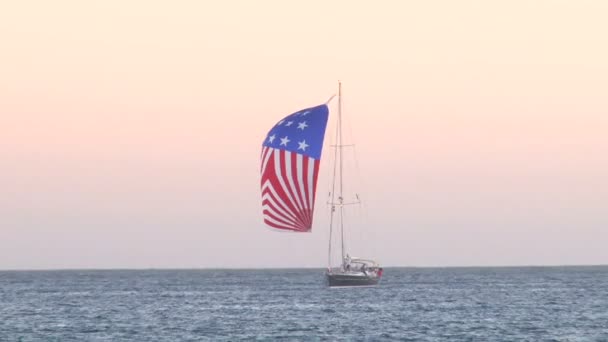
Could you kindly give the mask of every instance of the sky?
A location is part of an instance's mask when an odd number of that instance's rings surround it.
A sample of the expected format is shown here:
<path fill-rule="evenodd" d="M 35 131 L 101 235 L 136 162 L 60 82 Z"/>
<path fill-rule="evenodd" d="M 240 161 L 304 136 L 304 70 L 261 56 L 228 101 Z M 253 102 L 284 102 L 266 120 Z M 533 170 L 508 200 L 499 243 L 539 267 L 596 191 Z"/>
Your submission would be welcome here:
<path fill-rule="evenodd" d="M 325 102 L 336 91 L 338 79 L 343 82 L 343 110 L 360 165 L 351 185 L 361 195 L 365 206 L 347 222 L 347 245 L 352 255 L 373 258 L 387 266 L 463 266 L 608 264 L 608 20 L 608 1 L 319 1 L 134 1 L 23 1 L 0 2 L 0 269 L 126 268 L 325 267 L 327 258 L 328 212 L 325 202 L 329 163 L 323 158 L 312 234 L 276 233 L 262 225 L 259 165 L 260 146 L 268 130 L 284 115 Z M 329 116 L 335 119 L 335 100 Z"/>

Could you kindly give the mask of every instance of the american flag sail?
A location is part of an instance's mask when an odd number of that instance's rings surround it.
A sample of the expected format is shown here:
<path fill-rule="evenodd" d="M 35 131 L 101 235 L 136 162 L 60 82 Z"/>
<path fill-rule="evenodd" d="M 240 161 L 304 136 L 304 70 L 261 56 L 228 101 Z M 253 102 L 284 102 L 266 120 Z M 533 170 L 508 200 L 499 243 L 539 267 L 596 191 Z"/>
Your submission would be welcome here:
<path fill-rule="evenodd" d="M 326 104 L 305 109 L 289 115 L 277 123 L 268 133 L 263 143 L 261 157 L 261 174 L 262 208 L 264 223 L 269 227 L 285 231 L 309 232 L 312 226 L 316 188 L 323 142 L 328 119 L 328 108 Z"/>

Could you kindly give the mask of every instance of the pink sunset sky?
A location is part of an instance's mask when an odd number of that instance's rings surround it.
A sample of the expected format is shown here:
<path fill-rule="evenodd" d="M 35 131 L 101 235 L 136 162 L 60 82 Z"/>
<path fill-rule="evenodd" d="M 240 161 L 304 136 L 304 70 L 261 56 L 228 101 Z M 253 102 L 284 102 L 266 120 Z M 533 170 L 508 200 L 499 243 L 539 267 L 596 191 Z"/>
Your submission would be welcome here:
<path fill-rule="evenodd" d="M 0 4 L 0 269 L 93 268 L 271 267 L 325 267 L 328 214 L 323 194 L 318 199 L 312 234 L 281 234 L 266 229 L 262 223 L 259 183 L 259 158 L 262 139 L 278 119 L 295 111 L 325 102 L 336 90 L 338 79 L 344 83 L 344 109 L 357 144 L 361 183 L 356 184 L 365 201 L 365 218 L 350 231 L 348 244 L 353 254 L 371 257 L 388 266 L 529 265 L 608 264 L 608 2 L 602 1 L 248 1 L 6 1 Z M 322 161 L 319 194 L 327 193 L 327 164 Z"/>

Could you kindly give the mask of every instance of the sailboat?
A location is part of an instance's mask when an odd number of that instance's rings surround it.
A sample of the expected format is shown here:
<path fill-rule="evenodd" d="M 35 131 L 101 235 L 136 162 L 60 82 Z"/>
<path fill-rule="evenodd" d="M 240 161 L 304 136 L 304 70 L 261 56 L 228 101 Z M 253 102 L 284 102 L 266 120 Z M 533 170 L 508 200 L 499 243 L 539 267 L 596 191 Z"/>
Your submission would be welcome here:
<path fill-rule="evenodd" d="M 301 232 L 310 232 L 312 228 L 317 183 L 324 140 L 329 114 L 328 105 L 332 98 L 321 105 L 300 110 L 285 117 L 275 124 L 268 133 L 262 145 L 261 160 L 261 169 L 262 212 L 264 223 L 270 228 L 282 231 Z M 342 113 L 342 89 L 339 81 L 336 139 L 332 180 L 329 203 L 330 210 L 328 266 L 324 276 L 329 287 L 370 286 L 377 285 L 381 279 L 383 270 L 375 260 L 352 257 L 345 250 L 344 208 L 346 205 L 360 203 L 360 200 L 346 202 L 344 199 L 343 154 Z M 332 266 L 332 237 L 335 228 L 340 233 L 340 250 L 341 264 L 335 267 Z"/>

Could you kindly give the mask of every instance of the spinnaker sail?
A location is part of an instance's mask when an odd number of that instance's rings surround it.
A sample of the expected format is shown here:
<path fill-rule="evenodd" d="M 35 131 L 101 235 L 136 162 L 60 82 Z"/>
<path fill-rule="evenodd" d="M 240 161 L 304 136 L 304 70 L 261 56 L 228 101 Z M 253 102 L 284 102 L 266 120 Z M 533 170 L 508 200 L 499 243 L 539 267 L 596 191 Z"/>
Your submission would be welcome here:
<path fill-rule="evenodd" d="M 317 182 L 321 155 L 329 111 L 326 104 L 304 109 L 287 116 L 277 123 L 268 133 L 262 145 L 261 162 L 261 175 L 262 209 L 264 223 L 271 228 L 287 231 L 302 232 L 310 232 L 312 226 Z"/>

